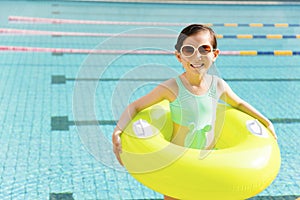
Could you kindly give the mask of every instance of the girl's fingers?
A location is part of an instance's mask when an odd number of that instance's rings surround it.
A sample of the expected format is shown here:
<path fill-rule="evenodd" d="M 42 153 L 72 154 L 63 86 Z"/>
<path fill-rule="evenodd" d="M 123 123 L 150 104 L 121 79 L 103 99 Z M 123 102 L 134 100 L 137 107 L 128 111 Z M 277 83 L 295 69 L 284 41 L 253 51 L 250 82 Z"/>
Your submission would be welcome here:
<path fill-rule="evenodd" d="M 276 140 L 278 139 L 276 133 L 275 134 L 274 130 L 270 130 L 272 134 Z"/>
<path fill-rule="evenodd" d="M 116 132 L 114 133 L 112 138 L 113 146 L 113 151 L 117 159 L 122 166 L 123 166 L 123 165 L 122 161 L 120 157 L 120 153 L 122 153 L 122 148 L 120 135 L 121 133 L 121 131 Z"/>
<path fill-rule="evenodd" d="M 123 165 L 122 161 L 120 157 L 120 153 L 122 153 L 122 151 L 121 144 L 119 143 L 114 143 L 113 146 L 113 151 L 119 163 L 123 166 Z"/>
<path fill-rule="evenodd" d="M 119 161 L 120 165 L 124 166 L 122 162 L 120 157 L 117 157 L 118 161 Z"/>
<path fill-rule="evenodd" d="M 113 147 L 115 153 L 121 153 L 122 151 L 122 149 L 121 144 L 114 144 Z"/>
<path fill-rule="evenodd" d="M 114 147 L 116 150 L 117 151 L 120 153 L 122 152 L 122 146 L 120 142 L 116 142 L 112 145 L 114 145 Z"/>
<path fill-rule="evenodd" d="M 277 141 L 277 139 L 278 139 L 276 134 L 275 131 L 273 124 L 272 123 L 267 127 L 268 129 Z"/>
<path fill-rule="evenodd" d="M 277 136 L 274 132 L 273 135 L 277 141 L 278 137 Z"/>
<path fill-rule="evenodd" d="M 123 165 L 122 161 L 120 157 L 119 150 L 116 148 L 114 148 L 114 153 L 119 163 L 123 166 Z"/>

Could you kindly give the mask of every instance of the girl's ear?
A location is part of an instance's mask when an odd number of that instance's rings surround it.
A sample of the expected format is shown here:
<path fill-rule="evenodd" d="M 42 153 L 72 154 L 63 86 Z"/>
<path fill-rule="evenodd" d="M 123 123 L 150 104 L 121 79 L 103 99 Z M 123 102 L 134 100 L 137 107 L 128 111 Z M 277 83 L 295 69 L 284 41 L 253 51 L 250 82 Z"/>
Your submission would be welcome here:
<path fill-rule="evenodd" d="M 217 49 L 212 53 L 214 54 L 214 58 L 212 59 L 213 61 L 214 62 L 217 58 L 220 52 L 220 51 L 221 50 Z"/>
<path fill-rule="evenodd" d="M 182 59 L 180 53 L 176 50 L 174 54 L 175 54 L 175 56 L 180 63 L 182 62 Z"/>

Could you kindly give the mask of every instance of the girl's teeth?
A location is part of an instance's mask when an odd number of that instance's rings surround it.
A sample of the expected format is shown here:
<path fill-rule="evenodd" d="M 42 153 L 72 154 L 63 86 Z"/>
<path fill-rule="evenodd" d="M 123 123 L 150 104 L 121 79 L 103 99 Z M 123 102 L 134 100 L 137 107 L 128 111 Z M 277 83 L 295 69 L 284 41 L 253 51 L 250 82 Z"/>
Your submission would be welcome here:
<path fill-rule="evenodd" d="M 195 65 L 191 64 L 191 66 L 195 68 L 199 68 L 203 66 L 203 64 L 199 65 L 201 64 L 197 65 Z"/>

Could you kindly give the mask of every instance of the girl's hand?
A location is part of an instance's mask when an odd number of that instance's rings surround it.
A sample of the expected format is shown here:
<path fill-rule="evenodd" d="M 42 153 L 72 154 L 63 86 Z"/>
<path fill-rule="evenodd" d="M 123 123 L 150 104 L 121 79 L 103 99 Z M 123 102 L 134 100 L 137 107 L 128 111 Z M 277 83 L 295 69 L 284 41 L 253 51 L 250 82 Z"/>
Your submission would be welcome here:
<path fill-rule="evenodd" d="M 272 123 L 270 123 L 270 125 L 266 128 L 269 130 L 276 140 L 277 140 L 277 135 L 276 135 L 274 127 Z"/>
<path fill-rule="evenodd" d="M 113 147 L 113 151 L 117 159 L 122 166 L 123 166 L 123 164 L 120 157 L 120 153 L 122 153 L 121 139 L 120 136 L 122 132 L 123 131 L 117 131 L 113 133 L 112 138 Z"/>

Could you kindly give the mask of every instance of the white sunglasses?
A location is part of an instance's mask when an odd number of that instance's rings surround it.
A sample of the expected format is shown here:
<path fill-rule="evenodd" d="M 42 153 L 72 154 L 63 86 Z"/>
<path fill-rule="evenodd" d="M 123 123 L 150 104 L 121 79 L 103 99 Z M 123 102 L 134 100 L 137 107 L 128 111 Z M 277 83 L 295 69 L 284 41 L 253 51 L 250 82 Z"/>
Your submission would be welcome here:
<path fill-rule="evenodd" d="M 182 54 L 186 57 L 192 57 L 195 53 L 197 49 L 198 51 L 201 55 L 206 55 L 216 50 L 210 45 L 206 44 L 203 45 L 201 45 L 197 48 L 193 47 L 195 46 L 189 45 L 183 45 L 180 50 L 181 55 Z"/>

